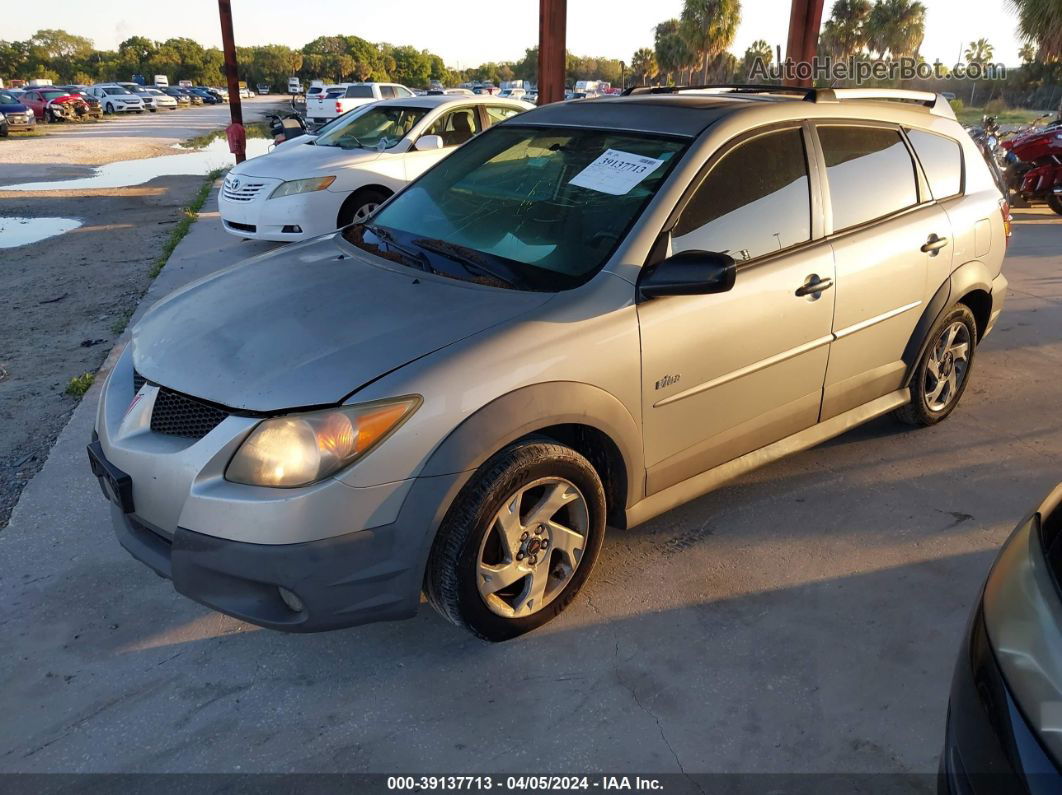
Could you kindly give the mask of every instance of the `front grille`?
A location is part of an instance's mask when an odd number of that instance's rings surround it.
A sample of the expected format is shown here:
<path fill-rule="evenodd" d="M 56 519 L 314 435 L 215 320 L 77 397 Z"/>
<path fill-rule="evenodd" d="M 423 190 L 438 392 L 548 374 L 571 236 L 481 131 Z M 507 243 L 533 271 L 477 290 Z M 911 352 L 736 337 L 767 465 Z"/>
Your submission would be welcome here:
<path fill-rule="evenodd" d="M 151 430 L 157 433 L 196 439 L 202 438 L 229 416 L 225 410 L 160 386 L 154 405 L 150 425 Z"/>
<path fill-rule="evenodd" d="M 223 194 L 226 199 L 239 202 L 247 202 L 252 200 L 262 188 L 265 183 L 248 181 L 242 177 L 235 186 L 230 180 L 226 180 L 223 184 Z"/>
<path fill-rule="evenodd" d="M 223 221 L 230 228 L 235 230 L 253 233 L 256 232 L 256 225 L 240 223 L 231 221 Z"/>
<path fill-rule="evenodd" d="M 138 372 L 134 370 L 133 373 L 133 381 L 134 393 L 138 393 L 145 383 L 146 383 L 147 379 Z"/>

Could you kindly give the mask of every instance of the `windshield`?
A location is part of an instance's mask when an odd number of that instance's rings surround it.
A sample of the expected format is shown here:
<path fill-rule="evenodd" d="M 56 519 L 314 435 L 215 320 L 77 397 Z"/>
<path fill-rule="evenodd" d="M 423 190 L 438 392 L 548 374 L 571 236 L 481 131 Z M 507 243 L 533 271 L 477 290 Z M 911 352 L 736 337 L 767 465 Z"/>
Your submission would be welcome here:
<path fill-rule="evenodd" d="M 21 104 L 17 98 L 12 94 L 5 92 L 0 92 L 0 103 L 5 104 Z"/>
<path fill-rule="evenodd" d="M 129 94 L 133 93 L 122 87 L 104 87 L 104 92 L 109 95 L 118 95 Z"/>
<path fill-rule="evenodd" d="M 524 289 L 555 291 L 581 285 L 600 270 L 653 196 L 686 146 L 683 142 L 657 137 L 590 129 L 506 127 L 494 128 L 463 146 L 389 202 L 367 224 L 350 226 L 343 235 L 354 245 L 409 265 L 461 279 Z"/>
<path fill-rule="evenodd" d="M 352 114 L 344 125 L 338 126 L 315 138 L 318 146 L 335 146 L 345 149 L 360 148 L 382 150 L 388 149 L 399 143 L 428 112 L 428 108 L 414 108 L 391 105 L 385 106 L 376 105 L 359 114 Z"/>
<path fill-rule="evenodd" d="M 48 91 L 42 91 L 41 93 L 44 98 L 49 100 L 68 95 L 68 92 L 61 90 L 52 90 Z"/>

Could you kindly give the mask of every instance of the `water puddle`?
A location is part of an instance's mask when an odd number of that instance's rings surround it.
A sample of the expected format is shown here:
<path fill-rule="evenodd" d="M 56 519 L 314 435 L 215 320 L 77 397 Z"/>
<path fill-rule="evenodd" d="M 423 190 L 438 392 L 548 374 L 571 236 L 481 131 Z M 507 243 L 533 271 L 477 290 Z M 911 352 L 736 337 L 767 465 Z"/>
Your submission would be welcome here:
<path fill-rule="evenodd" d="M 83 224 L 79 219 L 58 217 L 6 217 L 0 216 L 0 249 L 7 248 L 13 248 L 37 242 L 55 236 L 79 227 Z"/>
<path fill-rule="evenodd" d="M 91 176 L 70 179 L 34 182 L 0 186 L 0 191 L 31 191 L 74 190 L 100 188 L 118 188 L 139 185 L 160 176 L 206 174 L 216 169 L 234 165 L 234 157 L 228 150 L 227 140 L 221 138 L 210 143 L 201 149 L 188 153 L 116 162 L 98 167 Z M 247 138 L 247 155 L 248 159 L 266 153 L 271 142 L 269 138 Z"/>

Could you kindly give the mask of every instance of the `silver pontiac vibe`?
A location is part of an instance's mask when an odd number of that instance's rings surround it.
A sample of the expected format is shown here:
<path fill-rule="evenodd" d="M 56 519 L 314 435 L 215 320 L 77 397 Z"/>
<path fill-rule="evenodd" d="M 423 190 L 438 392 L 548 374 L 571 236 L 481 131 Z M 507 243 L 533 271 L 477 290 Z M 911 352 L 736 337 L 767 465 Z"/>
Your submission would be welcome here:
<path fill-rule="evenodd" d="M 1009 214 L 988 166 L 940 97 L 925 93 L 720 87 L 554 104 L 495 125 L 419 177 L 362 223 L 227 268 L 164 299 L 145 315 L 105 385 L 89 457 L 112 508 L 118 539 L 132 555 L 172 581 L 178 591 L 218 610 L 276 630 L 318 631 L 413 615 L 423 592 L 441 613 L 482 637 L 499 641 L 533 629 L 564 610 L 591 573 L 607 527 L 634 526 L 753 468 L 891 411 L 915 426 L 937 424 L 954 410 L 971 376 L 976 350 L 1002 309 Z"/>

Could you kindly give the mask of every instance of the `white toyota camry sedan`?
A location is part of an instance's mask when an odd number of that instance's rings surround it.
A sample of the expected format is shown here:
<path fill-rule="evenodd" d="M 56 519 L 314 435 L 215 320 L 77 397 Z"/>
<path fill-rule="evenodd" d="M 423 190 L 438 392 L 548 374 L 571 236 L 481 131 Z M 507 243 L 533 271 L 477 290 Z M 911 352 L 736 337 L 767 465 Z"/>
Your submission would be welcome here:
<path fill-rule="evenodd" d="M 383 201 L 478 133 L 533 106 L 525 102 L 486 95 L 464 96 L 445 95 L 414 97 L 381 101 L 356 109 L 317 136 L 298 139 L 236 166 L 225 178 L 219 201 L 221 219 L 225 230 L 238 237 L 278 241 L 297 241 L 323 234 L 367 217 Z"/>

